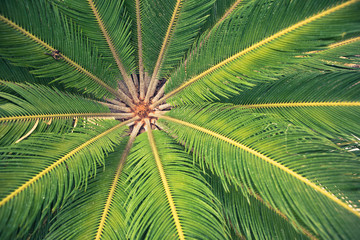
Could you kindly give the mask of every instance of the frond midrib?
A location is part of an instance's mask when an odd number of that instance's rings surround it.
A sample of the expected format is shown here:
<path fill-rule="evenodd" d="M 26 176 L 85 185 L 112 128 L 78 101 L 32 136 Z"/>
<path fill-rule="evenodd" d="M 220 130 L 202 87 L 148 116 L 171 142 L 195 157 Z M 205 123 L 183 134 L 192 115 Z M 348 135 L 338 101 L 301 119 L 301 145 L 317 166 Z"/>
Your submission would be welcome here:
<path fill-rule="evenodd" d="M 148 90 L 145 96 L 145 100 L 147 103 L 155 90 L 155 88 L 158 82 L 158 77 L 159 71 L 163 61 L 166 49 L 169 45 L 171 34 L 173 31 L 175 27 L 176 23 L 176 19 L 181 7 L 182 0 L 177 0 L 172 16 L 169 23 L 168 28 L 162 43 L 161 49 L 159 53 L 157 61 L 155 65 L 153 73 L 150 82 L 150 86 L 149 84 Z"/>
<path fill-rule="evenodd" d="M 322 101 L 316 102 L 312 101 L 306 102 L 299 102 L 293 101 L 295 102 L 289 102 L 273 103 L 253 104 L 246 104 L 240 105 L 240 107 L 249 108 L 286 108 L 307 107 L 338 107 L 342 106 L 343 107 L 347 107 L 360 106 L 360 101 L 326 101 L 320 102 Z"/>
<path fill-rule="evenodd" d="M 134 115 L 131 113 L 70 113 L 68 114 L 51 114 L 31 115 L 20 116 L 4 117 L 0 117 L 0 122 L 15 121 L 27 120 L 34 119 L 42 119 L 46 120 L 51 119 L 58 119 L 79 118 L 113 118 L 130 117 Z"/>
<path fill-rule="evenodd" d="M 270 203 L 266 201 L 258 194 L 253 191 L 249 188 L 247 188 L 247 190 L 250 196 L 251 196 L 257 201 L 258 201 L 272 211 L 288 222 L 294 226 L 299 230 L 305 235 L 309 237 L 309 238 L 313 240 L 317 240 L 317 238 L 304 227 L 300 225 L 294 221 L 290 221 L 290 219 L 282 212 L 277 208 L 274 208 Z M 177 136 L 173 134 L 164 127 L 163 125 L 159 124 L 160 127 L 170 136 L 175 139 L 177 138 Z M 186 147 L 184 142 L 178 142 L 184 147 Z M 240 187 L 244 187 L 243 185 Z"/>
<path fill-rule="evenodd" d="M 144 71 L 143 54 L 143 50 L 141 22 L 140 4 L 140 0 L 135 0 L 136 10 L 136 18 L 137 38 L 139 65 L 139 75 L 140 95 L 139 93 L 140 99 L 144 99 L 145 95 L 145 90 L 146 92 L 145 86 Z"/>
<path fill-rule="evenodd" d="M 100 15 L 93 1 L 94 0 L 88 0 L 88 2 L 95 17 L 101 31 L 106 41 L 114 59 L 119 69 L 132 96 L 135 100 L 137 100 L 137 96 L 136 92 L 135 87 L 122 62 L 121 61 L 115 48 L 112 40 L 108 33 Z"/>
<path fill-rule="evenodd" d="M 146 123 L 148 137 L 149 141 L 153 154 L 161 179 L 167 199 L 170 207 L 173 218 L 177 231 L 179 239 L 183 240 L 185 239 L 184 235 L 180 221 L 172 195 L 166 176 L 160 157 L 157 149 L 154 137 L 152 132 L 151 127 L 149 120 L 147 120 Z"/>
<path fill-rule="evenodd" d="M 115 174 L 112 181 L 103 211 L 101 217 L 97 231 L 95 239 L 100 240 L 103 231 L 105 226 L 105 222 L 108 215 L 111 203 L 112 203 L 115 192 L 116 187 L 118 183 L 121 173 L 125 164 L 126 159 L 130 151 L 134 141 L 140 129 L 141 125 L 137 124 L 133 129 L 127 144 L 122 154 Z"/>

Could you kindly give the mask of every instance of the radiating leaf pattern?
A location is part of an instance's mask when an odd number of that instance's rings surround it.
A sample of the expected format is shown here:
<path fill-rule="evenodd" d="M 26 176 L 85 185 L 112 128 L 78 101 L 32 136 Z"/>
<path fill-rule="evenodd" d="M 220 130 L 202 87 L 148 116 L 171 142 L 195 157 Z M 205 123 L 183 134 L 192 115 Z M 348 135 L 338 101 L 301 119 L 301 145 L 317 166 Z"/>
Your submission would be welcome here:
<path fill-rule="evenodd" d="M 360 234 L 360 146 L 360 101 L 359 97 L 360 75 L 360 0 L 106 0 L 1 0 L 0 8 L 0 239 L 9 239 L 293 239 L 357 239 Z"/>

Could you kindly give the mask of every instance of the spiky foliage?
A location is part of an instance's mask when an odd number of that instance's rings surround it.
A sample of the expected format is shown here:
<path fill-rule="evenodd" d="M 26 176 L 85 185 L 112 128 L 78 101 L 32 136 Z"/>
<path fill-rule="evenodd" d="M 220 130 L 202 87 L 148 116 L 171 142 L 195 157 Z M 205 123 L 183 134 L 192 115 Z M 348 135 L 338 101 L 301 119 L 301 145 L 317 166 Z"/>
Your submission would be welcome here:
<path fill-rule="evenodd" d="M 0 239 L 356 239 L 360 234 L 359 180 L 360 98 L 360 1 L 355 0 L 103 0 L 2 0 L 0 6 Z"/>

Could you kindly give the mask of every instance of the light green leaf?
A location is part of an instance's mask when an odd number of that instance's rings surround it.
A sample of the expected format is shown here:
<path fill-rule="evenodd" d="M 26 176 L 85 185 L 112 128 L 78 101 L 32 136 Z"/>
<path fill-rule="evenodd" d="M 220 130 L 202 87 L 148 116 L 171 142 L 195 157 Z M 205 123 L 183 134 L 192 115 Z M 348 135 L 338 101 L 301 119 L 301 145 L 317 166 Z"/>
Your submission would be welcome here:
<path fill-rule="evenodd" d="M 359 161 L 354 155 L 339 149 L 327 139 L 311 134 L 297 127 L 282 121 L 270 118 L 262 114 L 255 114 L 243 109 L 239 109 L 223 104 L 210 104 L 191 107 L 183 107 L 170 111 L 170 117 L 165 116 L 161 117 L 165 128 L 181 142 L 185 143 L 186 149 L 194 151 L 195 159 L 204 170 L 209 170 L 221 178 L 225 187 L 229 184 L 235 184 L 246 187 L 242 192 L 246 195 L 247 191 L 256 192 L 266 201 L 286 215 L 290 220 L 305 226 L 321 237 L 354 238 L 358 233 L 356 226 L 360 221 L 360 215 L 356 209 L 356 202 L 359 197 L 358 185 Z"/>
<path fill-rule="evenodd" d="M 191 239 L 222 239 L 226 238 L 223 223 L 219 214 L 219 209 L 214 205 L 215 198 L 200 173 L 193 165 L 191 160 L 174 141 L 164 134 L 154 130 L 154 135 L 156 146 L 171 193 L 180 222 L 181 228 L 185 237 Z M 138 137 L 133 149 L 128 159 L 128 163 L 133 169 L 129 175 L 131 187 L 128 205 L 128 217 L 132 218 L 129 227 L 129 233 L 128 238 L 133 239 L 177 239 L 179 233 L 175 225 L 174 217 L 170 209 L 168 196 L 165 192 L 162 179 L 146 134 L 143 134 Z"/>
<path fill-rule="evenodd" d="M 109 196 L 109 192 L 115 175 L 124 146 L 123 143 L 121 148 L 116 148 L 115 152 L 109 155 L 105 160 L 105 166 L 98 170 L 96 177 L 90 180 L 86 189 L 77 190 L 76 196 L 68 201 L 60 211 L 54 218 L 54 222 L 50 229 L 46 239 L 82 239 L 95 238 L 105 206 Z M 125 202 L 128 196 L 128 192 L 126 180 L 127 178 L 127 170 L 125 169 L 121 174 L 121 176 L 116 185 L 115 195 L 113 196 L 110 211 L 107 217 L 102 235 L 104 239 L 126 239 L 126 235 L 127 231 L 125 219 L 126 210 L 125 206 Z M 73 230 L 76 225 L 76 231 Z"/>
<path fill-rule="evenodd" d="M 130 73 L 135 69 L 135 60 L 133 55 L 134 49 L 130 43 L 131 29 L 132 24 L 128 16 L 127 10 L 124 3 L 126 1 L 113 1 L 115 0 L 107 1 L 102 0 L 90 1 L 82 1 L 78 0 L 74 1 L 70 0 L 71 1 L 54 1 L 54 3 L 58 5 L 61 11 L 65 13 L 67 17 L 71 18 L 73 22 L 79 25 L 84 35 L 90 39 L 90 41 L 94 42 L 99 50 L 100 57 L 110 64 L 114 75 L 120 75 L 112 53 L 101 29 L 91 6 L 92 4 L 103 23 L 105 30 L 109 36 L 117 54 L 125 69 Z"/>
<path fill-rule="evenodd" d="M 212 175 L 207 178 L 211 185 L 214 193 L 220 201 L 224 216 L 228 224 L 233 230 L 238 237 L 249 239 L 301 239 L 316 238 L 305 229 L 300 226 L 292 226 L 286 217 L 279 211 L 270 207 L 257 195 L 255 193 L 251 196 L 245 197 L 240 190 L 230 185 L 228 192 L 223 188 L 221 182 L 218 177 Z"/>
<path fill-rule="evenodd" d="M 161 79 L 167 76 L 170 72 L 180 61 L 182 59 L 194 40 L 198 32 L 206 19 L 206 15 L 209 11 L 213 1 L 193 0 L 181 1 L 169 0 L 155 1 L 143 0 L 141 10 L 147 14 L 142 14 L 142 26 L 144 46 L 144 59 L 145 69 L 152 74 L 158 60 L 159 54 L 164 54 L 163 60 L 160 62 L 161 66 L 161 70 L 158 75 L 158 79 Z M 178 1 L 180 4 L 171 31 L 167 30 L 171 22 L 174 10 Z M 162 50 L 163 44 L 167 44 L 167 46 Z M 164 42 L 167 37 L 168 37 L 168 41 Z"/>
<path fill-rule="evenodd" d="M 60 207 L 68 197 L 72 195 L 73 190 L 86 186 L 87 178 L 95 175 L 97 165 L 104 164 L 104 155 L 114 150 L 114 144 L 119 144 L 121 140 L 121 135 L 124 130 L 124 123 L 117 124 L 117 121 L 102 121 L 95 125 L 93 124 L 74 133 L 62 135 L 50 134 L 39 134 L 25 140 L 18 144 L 12 146 L 0 148 L 1 159 L 0 164 L 0 172 L 1 176 L 0 193 L 1 200 L 0 205 L 1 239 L 18 238 L 22 238 L 35 223 L 38 227 L 42 220 L 50 211 L 54 211 Z M 40 221 L 34 222 L 39 217 Z"/>
<path fill-rule="evenodd" d="M 250 90 L 228 100 L 228 101 L 245 108 L 249 108 L 252 112 L 276 115 L 290 122 L 295 125 L 300 125 L 305 126 L 330 138 L 341 137 L 351 134 L 360 135 L 358 124 L 360 113 L 360 85 L 358 84 L 360 73 L 355 71 L 337 72 L 322 74 L 317 73 L 297 74 L 293 74 L 271 84 L 265 84 L 257 86 Z"/>
<path fill-rule="evenodd" d="M 0 127 L 1 131 L 0 138 L 0 145 L 4 145 L 14 143 L 30 131 L 35 133 L 38 132 L 53 132 L 57 133 L 69 131 L 74 125 L 74 119 L 83 118 L 102 117 L 106 117 L 109 112 L 108 108 L 96 102 L 76 95 L 64 93 L 54 88 L 50 88 L 45 86 L 39 85 L 15 83 L 0 81 L 10 92 L 0 92 L 0 99 L 5 100 L 0 106 Z M 35 125 L 35 129 L 31 130 Z"/>
<path fill-rule="evenodd" d="M 231 14 L 210 36 L 196 56 L 192 57 L 185 65 L 180 66 L 167 85 L 165 98 L 171 98 L 171 101 L 177 104 L 188 102 L 210 101 L 223 97 L 234 95 L 257 84 L 267 82 L 278 78 L 285 69 L 295 64 L 301 64 L 304 58 L 295 57 L 308 51 L 319 50 L 330 43 L 334 43 L 339 40 L 344 40 L 340 37 L 345 32 L 344 38 L 346 38 L 346 32 L 359 32 L 359 17 L 358 13 L 359 5 L 357 1 L 322 1 L 321 3 L 312 1 L 264 1 L 251 2 Z"/>

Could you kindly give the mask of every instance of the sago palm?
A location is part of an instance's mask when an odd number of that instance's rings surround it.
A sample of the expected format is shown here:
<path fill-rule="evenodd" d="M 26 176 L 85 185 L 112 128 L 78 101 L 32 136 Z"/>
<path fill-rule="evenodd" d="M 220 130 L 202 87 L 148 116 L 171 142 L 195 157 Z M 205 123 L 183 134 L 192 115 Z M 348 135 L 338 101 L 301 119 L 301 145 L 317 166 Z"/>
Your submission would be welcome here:
<path fill-rule="evenodd" d="M 360 235 L 359 187 L 360 85 L 359 65 L 360 29 L 360 2 L 355 0 L 88 0 L 2 0 L 0 8 L 1 56 L 0 129 L 0 239 L 333 239 L 357 239 Z"/>

